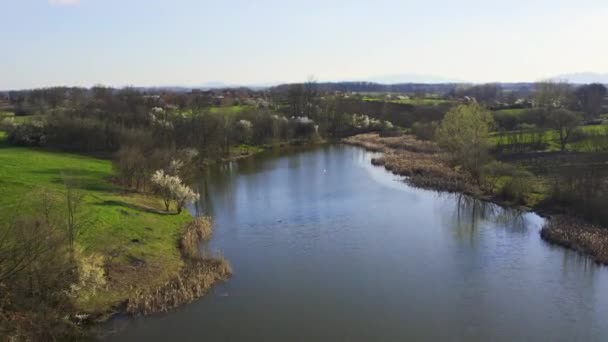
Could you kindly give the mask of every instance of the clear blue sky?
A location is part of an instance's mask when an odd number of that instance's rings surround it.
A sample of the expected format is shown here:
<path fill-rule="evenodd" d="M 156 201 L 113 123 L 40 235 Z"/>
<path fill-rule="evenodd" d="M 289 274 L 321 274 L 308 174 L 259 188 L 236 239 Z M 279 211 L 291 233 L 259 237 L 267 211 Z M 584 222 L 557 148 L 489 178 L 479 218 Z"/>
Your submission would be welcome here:
<path fill-rule="evenodd" d="M 312 74 L 319 80 L 355 79 L 381 75 L 410 73 L 432 75 L 477 82 L 500 81 L 530 81 L 565 73 L 585 71 L 608 72 L 608 0 L 513 0 L 509 1 L 465 0 L 388 1 L 378 0 L 239 1 L 147 0 L 0 0 L 1 18 L 0 89 L 61 85 L 193 85 L 214 81 L 243 84 L 283 81 L 302 81 Z"/>

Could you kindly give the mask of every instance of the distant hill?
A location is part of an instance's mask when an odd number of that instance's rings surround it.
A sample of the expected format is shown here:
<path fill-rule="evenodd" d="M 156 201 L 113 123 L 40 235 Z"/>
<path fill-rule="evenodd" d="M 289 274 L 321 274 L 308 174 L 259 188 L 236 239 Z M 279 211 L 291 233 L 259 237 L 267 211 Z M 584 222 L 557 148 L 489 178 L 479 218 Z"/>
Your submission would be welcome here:
<path fill-rule="evenodd" d="M 571 83 L 579 84 L 598 83 L 608 84 L 608 73 L 581 72 L 581 73 L 562 74 L 550 79 L 559 80 L 565 80 Z"/>

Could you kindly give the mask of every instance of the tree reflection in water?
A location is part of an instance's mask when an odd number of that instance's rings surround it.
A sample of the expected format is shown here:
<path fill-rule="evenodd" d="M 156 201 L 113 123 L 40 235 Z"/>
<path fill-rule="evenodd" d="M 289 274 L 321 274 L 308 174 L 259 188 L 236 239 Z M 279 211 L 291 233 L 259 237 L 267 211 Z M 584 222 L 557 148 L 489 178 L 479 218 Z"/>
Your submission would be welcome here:
<path fill-rule="evenodd" d="M 489 224 L 494 227 L 506 229 L 510 232 L 526 232 L 528 228 L 525 216 L 525 211 L 514 208 L 505 208 L 491 202 L 480 200 L 465 194 L 441 193 L 437 196 L 446 199 L 442 205 L 453 206 L 452 210 L 443 211 L 445 214 L 446 223 L 451 227 L 457 236 L 461 238 L 469 237 L 472 243 L 480 227 Z"/>

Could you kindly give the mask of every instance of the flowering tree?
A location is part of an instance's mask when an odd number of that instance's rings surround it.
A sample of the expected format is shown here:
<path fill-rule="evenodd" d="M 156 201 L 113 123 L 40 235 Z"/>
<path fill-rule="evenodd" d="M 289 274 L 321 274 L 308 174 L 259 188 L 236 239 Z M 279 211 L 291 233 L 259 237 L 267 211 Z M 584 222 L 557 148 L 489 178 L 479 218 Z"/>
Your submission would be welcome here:
<path fill-rule="evenodd" d="M 239 120 L 236 124 L 236 126 L 238 134 L 238 138 L 241 142 L 245 144 L 249 144 L 251 140 L 253 133 L 253 125 L 250 121 L 246 120 L 242 119 L 244 120 Z"/>
<path fill-rule="evenodd" d="M 162 198 L 165 205 L 166 211 L 169 211 L 170 204 L 173 197 L 173 190 L 177 185 L 181 184 L 181 180 L 176 176 L 172 176 L 163 172 L 165 171 L 161 169 L 156 171 L 152 176 L 151 181 L 156 185 L 158 193 Z"/>
<path fill-rule="evenodd" d="M 198 199 L 199 195 L 186 185 L 182 184 L 180 177 L 167 174 L 162 169 L 156 171 L 153 175 L 151 180 L 156 185 L 159 194 L 163 199 L 165 205 L 166 211 L 169 211 L 171 201 L 175 201 L 176 203 L 177 212 L 180 213 L 187 202 L 190 202 Z"/>
<path fill-rule="evenodd" d="M 185 185 L 181 184 L 174 189 L 175 202 L 176 201 L 177 212 L 180 213 L 187 202 L 192 202 L 199 199 L 200 195 L 192 190 L 191 188 Z"/>

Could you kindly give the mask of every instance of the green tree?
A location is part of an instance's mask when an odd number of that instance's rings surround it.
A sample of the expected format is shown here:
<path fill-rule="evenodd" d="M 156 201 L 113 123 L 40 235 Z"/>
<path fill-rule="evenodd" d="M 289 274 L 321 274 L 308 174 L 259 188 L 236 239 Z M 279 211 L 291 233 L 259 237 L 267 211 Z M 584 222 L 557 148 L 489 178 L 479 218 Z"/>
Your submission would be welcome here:
<path fill-rule="evenodd" d="M 491 113 L 477 103 L 472 103 L 465 105 L 459 105 L 448 112 L 442 121 L 436 133 L 436 138 L 439 145 L 451 154 L 455 162 L 459 164 L 474 177 L 477 182 L 479 182 L 483 165 L 488 161 L 489 157 L 488 152 L 489 148 L 488 135 L 494 123 Z"/>

